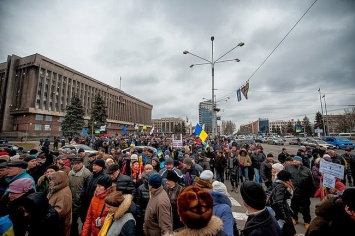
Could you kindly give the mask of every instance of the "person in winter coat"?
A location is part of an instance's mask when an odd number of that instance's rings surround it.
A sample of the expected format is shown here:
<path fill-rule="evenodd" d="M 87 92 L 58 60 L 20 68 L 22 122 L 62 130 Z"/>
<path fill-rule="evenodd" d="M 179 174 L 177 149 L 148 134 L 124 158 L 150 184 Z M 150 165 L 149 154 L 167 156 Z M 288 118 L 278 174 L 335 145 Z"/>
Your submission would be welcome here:
<path fill-rule="evenodd" d="M 83 162 L 84 160 L 81 156 L 81 158 L 78 157 L 73 159 L 73 167 L 68 176 L 69 178 L 69 185 L 71 190 L 73 203 L 72 201 L 72 217 L 71 236 L 77 236 L 79 235 L 78 228 L 78 219 L 80 218 L 81 222 L 83 223 L 85 222 L 85 218 L 81 213 L 81 206 L 80 195 L 86 180 L 91 174 L 91 172 L 85 167 Z"/>
<path fill-rule="evenodd" d="M 213 215 L 218 217 L 219 218 L 223 221 L 223 232 L 227 234 L 229 236 L 234 236 L 233 227 L 235 223 L 235 221 L 232 212 L 232 206 L 231 201 L 227 196 L 227 190 L 226 186 L 222 183 L 218 181 L 214 181 L 212 185 L 213 189 L 214 190 L 209 192 L 213 198 Z"/>
<path fill-rule="evenodd" d="M 33 179 L 25 178 L 20 179 L 16 180 L 11 183 L 8 188 L 8 192 L 3 196 L 3 200 L 7 202 L 6 210 L 13 225 L 13 229 L 16 236 L 25 236 L 28 229 L 29 219 L 23 210 L 21 210 L 25 201 L 27 196 L 36 191 L 33 187 L 33 183 L 34 183 Z"/>
<path fill-rule="evenodd" d="M 239 172 L 240 179 L 242 182 L 245 181 L 249 180 L 249 168 L 252 164 L 251 160 L 246 150 L 245 149 L 241 149 L 238 157 L 240 165 Z"/>
<path fill-rule="evenodd" d="M 291 181 L 291 175 L 288 171 L 282 170 L 277 174 L 277 177 L 272 185 L 267 191 L 269 199 L 270 207 L 274 210 L 276 219 L 281 227 L 282 236 L 294 236 L 296 233 L 296 231 L 292 221 L 292 211 L 290 207 L 290 204 L 293 191 L 294 188 Z"/>
<path fill-rule="evenodd" d="M 47 196 L 49 189 L 49 183 L 50 181 L 49 176 L 55 172 L 59 170 L 58 166 L 54 165 L 51 165 L 47 167 L 45 174 L 41 176 L 38 180 L 36 188 L 37 192 L 42 192 Z"/>
<path fill-rule="evenodd" d="M 162 185 L 162 177 L 158 174 L 153 174 L 148 178 L 149 185 L 149 189 L 151 196 L 148 203 L 145 214 L 144 221 L 144 231 L 146 236 L 159 236 L 172 231 L 173 230 L 172 215 L 172 210 L 170 201 L 168 196 Z"/>
<path fill-rule="evenodd" d="M 58 171 L 50 175 L 50 185 L 49 192 L 47 196 L 50 205 L 54 207 L 57 212 L 58 212 L 60 220 L 60 235 L 65 236 L 69 236 L 71 227 L 72 219 L 72 195 L 69 186 L 69 179 L 67 175 L 64 171 Z"/>
<path fill-rule="evenodd" d="M 250 181 L 245 181 L 241 186 L 240 191 L 243 201 L 243 203 L 247 209 L 248 218 L 243 230 L 241 230 L 241 236 L 250 236 L 248 235 L 257 236 L 281 236 L 281 230 L 275 218 L 271 215 L 266 207 L 266 194 L 261 184 Z"/>
<path fill-rule="evenodd" d="M 239 179 L 239 165 L 240 165 L 238 157 L 236 155 L 237 152 L 232 152 L 231 150 L 230 155 L 230 156 L 228 160 L 228 170 L 230 174 L 230 180 L 232 187 L 231 191 L 236 191 L 234 192 L 238 193 Z"/>
<path fill-rule="evenodd" d="M 277 163 L 274 159 L 273 155 L 270 153 L 268 153 L 266 158 L 260 165 L 260 175 L 267 189 L 268 188 L 272 185 L 272 165 L 276 163 Z"/>
<path fill-rule="evenodd" d="M 29 219 L 28 224 L 28 236 L 62 236 L 58 234 L 60 233 L 59 226 L 59 215 L 57 211 L 50 205 L 46 196 L 43 192 L 37 192 L 31 194 L 27 196 L 26 200 L 23 206 Z"/>
<path fill-rule="evenodd" d="M 218 217 L 213 215 L 213 199 L 210 193 L 197 186 L 193 185 L 187 187 L 183 190 L 179 196 L 178 201 L 178 212 L 181 219 L 185 227 L 166 234 L 164 236 L 184 236 L 188 235 L 192 236 L 223 236 L 227 235 L 223 231 L 223 221 Z"/>
<path fill-rule="evenodd" d="M 98 236 L 135 236 L 135 232 L 136 226 L 135 216 L 136 212 L 135 211 L 136 207 L 133 201 L 133 194 L 126 194 L 124 195 L 119 191 L 115 192 L 111 192 L 105 199 L 105 203 L 106 209 L 108 213 L 102 226 Z"/>
<path fill-rule="evenodd" d="M 216 153 L 215 162 L 216 176 L 216 180 L 220 181 L 220 182 L 224 183 L 224 175 L 225 169 L 227 166 L 227 159 L 224 155 L 223 151 L 221 150 L 217 150 Z"/>
<path fill-rule="evenodd" d="M 323 201 L 316 206 L 315 211 L 316 217 L 311 221 L 310 225 L 305 234 L 307 236 L 320 236 L 349 235 L 353 235 L 355 231 L 355 188 L 348 188 L 340 195 L 336 197 L 332 197 Z"/>
<path fill-rule="evenodd" d="M 167 174 L 166 180 L 166 184 L 164 188 L 168 195 L 172 208 L 172 210 L 173 230 L 175 230 L 184 226 L 180 219 L 179 214 L 178 216 L 177 201 L 178 197 L 184 188 L 184 187 L 178 184 L 179 180 L 179 178 L 174 171 L 169 171 Z"/>
<path fill-rule="evenodd" d="M 111 190 L 112 182 L 110 178 L 108 177 L 103 177 L 98 180 L 96 185 L 96 189 L 93 197 L 90 204 L 85 221 L 83 225 L 83 229 L 81 235 L 82 236 L 97 236 L 99 232 L 103 222 L 107 214 L 107 210 L 105 210 L 105 198 L 110 190 Z"/>
<path fill-rule="evenodd" d="M 254 171 L 254 178 L 255 182 L 260 183 L 264 182 L 261 176 L 261 169 L 260 171 L 261 163 L 263 163 L 264 162 L 266 158 L 264 153 L 260 150 L 262 149 L 256 149 L 251 153 L 250 157 L 252 162 L 252 166 Z"/>

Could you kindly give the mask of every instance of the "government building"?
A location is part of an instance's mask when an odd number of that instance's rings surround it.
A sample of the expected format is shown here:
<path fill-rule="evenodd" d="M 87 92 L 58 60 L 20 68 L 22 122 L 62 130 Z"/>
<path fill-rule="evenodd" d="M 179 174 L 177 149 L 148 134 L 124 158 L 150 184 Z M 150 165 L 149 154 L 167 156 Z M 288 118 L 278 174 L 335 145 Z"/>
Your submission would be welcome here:
<path fill-rule="evenodd" d="M 113 136 L 123 134 L 122 126 L 124 125 L 128 133 L 134 132 L 134 122 L 140 126 L 147 125 L 147 133 L 151 127 L 152 105 L 135 97 L 88 76 L 39 54 L 35 54 L 25 57 L 21 57 L 14 55 L 8 56 L 7 61 L 0 64 L 0 131 L 1 137 L 5 137 L 11 139 L 25 138 L 36 140 L 40 138 L 51 138 L 55 136 L 62 136 L 61 125 L 66 113 L 65 110 L 70 103 L 72 96 L 76 93 L 81 100 L 85 111 L 84 122 L 89 135 L 93 127 L 87 127 L 91 109 L 95 96 L 100 94 L 107 107 L 107 124 L 106 129 L 108 134 Z"/>

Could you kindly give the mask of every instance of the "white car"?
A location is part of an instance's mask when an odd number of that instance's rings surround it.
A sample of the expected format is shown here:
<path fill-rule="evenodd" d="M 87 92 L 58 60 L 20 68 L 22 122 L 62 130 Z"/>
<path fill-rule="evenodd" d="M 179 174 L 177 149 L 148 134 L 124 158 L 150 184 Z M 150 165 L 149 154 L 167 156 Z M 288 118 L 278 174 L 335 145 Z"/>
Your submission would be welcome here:
<path fill-rule="evenodd" d="M 72 150 L 75 150 L 76 152 L 76 154 L 81 147 L 85 152 L 86 154 L 97 153 L 98 151 L 93 149 L 90 147 L 86 145 L 82 144 L 75 144 L 71 145 L 66 145 L 60 148 L 59 150 L 67 149 L 68 148 Z"/>

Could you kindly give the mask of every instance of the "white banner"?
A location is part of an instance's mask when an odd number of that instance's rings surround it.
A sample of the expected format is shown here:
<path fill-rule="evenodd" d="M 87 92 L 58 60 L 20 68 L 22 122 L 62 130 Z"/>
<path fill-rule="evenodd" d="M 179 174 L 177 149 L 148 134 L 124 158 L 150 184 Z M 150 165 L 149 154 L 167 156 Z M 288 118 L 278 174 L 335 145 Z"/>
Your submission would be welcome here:
<path fill-rule="evenodd" d="M 334 163 L 323 160 L 321 160 L 320 165 L 319 171 L 324 174 L 324 176 L 328 175 L 342 179 L 344 178 L 344 166 L 339 164 Z"/>

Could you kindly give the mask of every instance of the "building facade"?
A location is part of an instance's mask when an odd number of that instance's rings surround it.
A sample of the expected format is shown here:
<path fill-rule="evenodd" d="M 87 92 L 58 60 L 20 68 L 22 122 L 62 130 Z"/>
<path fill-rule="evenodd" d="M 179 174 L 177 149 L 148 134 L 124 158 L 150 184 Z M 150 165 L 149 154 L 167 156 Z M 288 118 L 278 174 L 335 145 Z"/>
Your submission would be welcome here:
<path fill-rule="evenodd" d="M 124 92 L 124 91 L 110 86 L 52 60 L 39 54 L 35 54 L 25 57 L 21 57 L 14 55 L 8 56 L 7 61 L 0 64 L 0 132 L 2 136 L 18 138 L 23 137 L 50 137 L 62 135 L 61 126 L 65 113 L 66 106 L 70 104 L 71 99 L 74 94 L 77 94 L 81 100 L 85 112 L 84 121 L 86 125 L 90 117 L 90 113 L 93 102 L 96 95 L 100 94 L 104 101 L 107 107 L 107 132 L 114 135 L 122 133 L 122 125 L 125 125 L 128 132 L 135 130 L 132 124 L 136 123 L 140 125 L 146 124 L 150 130 L 152 109 L 152 105 Z M 90 131 L 90 127 L 86 127 Z"/>
<path fill-rule="evenodd" d="M 209 99 L 209 101 L 204 101 L 199 103 L 199 124 L 201 125 L 205 124 L 204 129 L 206 132 L 211 134 L 212 132 L 212 103 Z"/>
<path fill-rule="evenodd" d="M 152 119 L 152 125 L 154 128 L 154 133 L 161 134 L 172 134 L 178 132 L 175 130 L 177 126 L 184 124 L 185 126 L 185 130 L 188 131 L 185 122 L 186 121 L 181 118 L 177 118 L 172 117 L 168 118 L 164 118 L 156 119 Z"/>

